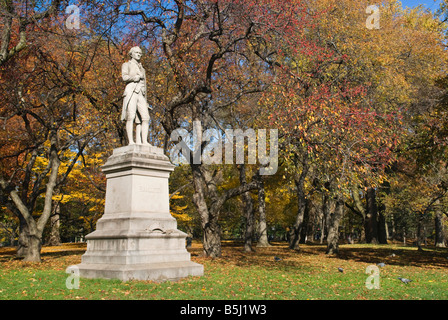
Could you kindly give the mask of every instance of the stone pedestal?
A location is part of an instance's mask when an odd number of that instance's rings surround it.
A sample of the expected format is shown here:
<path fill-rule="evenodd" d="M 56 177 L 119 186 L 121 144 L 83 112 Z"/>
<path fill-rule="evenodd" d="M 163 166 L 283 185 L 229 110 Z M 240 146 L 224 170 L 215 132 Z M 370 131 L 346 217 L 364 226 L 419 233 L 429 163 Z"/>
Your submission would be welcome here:
<path fill-rule="evenodd" d="M 131 145 L 115 149 L 113 154 L 102 168 L 107 179 L 105 211 L 103 217 L 98 220 L 96 230 L 86 236 L 87 244 L 87 251 L 82 257 L 82 262 L 78 266 L 81 277 L 90 278 L 113 278 L 125 281 L 134 279 L 155 281 L 174 280 L 189 276 L 203 276 L 203 266 L 190 261 L 190 255 L 186 249 L 185 239 L 187 235 L 177 229 L 177 222 L 171 215 L 169 209 L 169 194 L 168 177 L 174 167 L 163 153 L 162 149 L 153 146 Z"/>

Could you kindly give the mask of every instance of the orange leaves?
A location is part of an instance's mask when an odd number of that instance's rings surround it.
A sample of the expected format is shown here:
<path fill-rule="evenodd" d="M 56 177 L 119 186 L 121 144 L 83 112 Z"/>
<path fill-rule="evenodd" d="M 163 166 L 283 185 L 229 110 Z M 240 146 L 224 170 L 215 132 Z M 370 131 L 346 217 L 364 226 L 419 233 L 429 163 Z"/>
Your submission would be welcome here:
<path fill-rule="evenodd" d="M 383 181 L 381 171 L 397 157 L 395 150 L 406 134 L 401 113 L 404 106 L 414 99 L 415 80 L 418 74 L 434 78 L 433 68 L 441 70 L 446 57 L 440 45 L 441 33 L 433 28 L 428 15 L 421 12 L 404 12 L 397 4 L 381 7 L 381 29 L 372 31 L 359 26 L 365 25 L 365 4 L 350 0 L 337 1 L 323 0 L 312 3 L 313 10 L 327 13 L 314 21 L 319 27 L 319 32 L 313 28 L 307 28 L 307 39 L 300 39 L 301 33 L 297 32 L 295 40 L 306 44 L 299 49 L 281 50 L 291 72 L 284 68 L 284 74 L 279 74 L 276 83 L 269 95 L 264 95 L 263 103 L 274 107 L 269 117 L 271 124 L 281 129 L 285 137 L 298 145 L 304 143 L 304 149 L 317 160 L 317 166 L 326 167 L 325 163 L 343 163 L 361 180 L 376 171 L 378 181 Z M 401 23 L 410 17 L 420 22 L 410 27 Z M 434 54 L 439 57 L 438 62 L 429 56 Z M 411 36 L 419 40 L 408 42 Z"/>

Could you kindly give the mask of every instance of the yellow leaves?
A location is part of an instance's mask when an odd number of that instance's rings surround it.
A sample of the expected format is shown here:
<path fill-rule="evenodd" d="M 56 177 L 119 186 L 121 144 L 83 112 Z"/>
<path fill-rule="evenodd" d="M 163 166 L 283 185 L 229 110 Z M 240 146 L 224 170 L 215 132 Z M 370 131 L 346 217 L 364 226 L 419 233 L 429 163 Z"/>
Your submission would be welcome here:
<path fill-rule="evenodd" d="M 379 99 L 384 105 L 388 101 L 394 100 L 400 103 L 407 102 L 412 92 L 409 84 L 413 77 L 430 78 L 435 76 L 434 70 L 442 70 L 446 55 L 442 46 L 443 34 L 440 28 L 441 23 L 430 14 L 424 12 L 421 8 L 405 10 L 403 11 L 399 2 L 391 2 L 381 7 L 381 27 L 378 31 L 360 27 L 366 20 L 365 9 L 366 4 L 358 1 L 348 0 L 335 1 L 331 0 L 324 0 L 313 3 L 317 8 L 324 9 L 329 6 L 340 9 L 330 11 L 326 19 L 320 20 L 322 27 L 320 37 L 327 39 L 336 45 L 338 49 L 349 57 L 346 68 L 361 78 L 368 78 L 376 86 L 375 99 Z"/>
<path fill-rule="evenodd" d="M 180 222 L 184 223 L 188 223 L 193 221 L 193 219 L 191 216 L 184 212 L 188 207 L 188 205 L 178 205 L 172 204 L 171 207 L 170 212 L 174 218 Z M 184 198 L 184 196 L 179 194 L 180 193 L 175 193 L 177 194 L 172 195 L 170 200 L 179 200 Z"/>
<path fill-rule="evenodd" d="M 72 201 L 76 200 L 84 202 L 92 202 L 102 204 L 106 203 L 104 199 L 99 199 L 94 195 L 91 194 L 93 193 L 88 193 L 81 191 L 76 190 L 71 192 L 69 193 L 71 194 L 59 194 L 52 196 L 52 200 L 60 202 L 64 204 L 69 202 Z"/>
<path fill-rule="evenodd" d="M 185 223 L 192 222 L 193 220 L 193 218 L 187 214 L 179 214 L 171 211 L 172 216 L 179 222 Z"/>
<path fill-rule="evenodd" d="M 97 199 L 95 204 L 90 208 L 89 207 L 89 212 L 95 213 L 104 211 L 105 201 L 104 199 Z"/>
<path fill-rule="evenodd" d="M 53 195 L 52 200 L 55 201 L 63 203 L 66 203 L 64 202 L 63 201 L 64 195 L 60 194 L 56 195 Z M 68 198 L 67 196 L 66 198 Z"/>
<path fill-rule="evenodd" d="M 188 208 L 188 205 L 184 205 L 186 206 L 174 206 L 174 210 L 180 212 Z"/>
<path fill-rule="evenodd" d="M 175 193 L 177 194 L 171 195 L 171 199 L 174 200 L 183 199 L 184 197 L 185 196 L 178 194 L 180 193 Z"/>
<path fill-rule="evenodd" d="M 38 156 L 37 158 L 36 156 L 36 160 L 33 168 L 33 172 L 38 173 L 38 174 L 43 172 L 46 167 L 47 167 L 49 162 L 47 158 L 42 157 Z"/>

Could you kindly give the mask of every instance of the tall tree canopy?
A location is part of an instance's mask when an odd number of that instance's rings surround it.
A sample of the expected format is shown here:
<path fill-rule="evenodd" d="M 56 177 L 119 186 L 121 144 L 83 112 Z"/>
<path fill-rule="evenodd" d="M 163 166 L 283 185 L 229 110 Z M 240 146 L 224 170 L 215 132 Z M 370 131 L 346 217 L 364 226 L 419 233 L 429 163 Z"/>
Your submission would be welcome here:
<path fill-rule="evenodd" d="M 112 149 L 127 143 L 120 117 L 124 85 L 120 77 L 120 67 L 131 47 L 139 45 L 145 53 L 142 62 L 147 71 L 148 99 L 153 108 L 149 141 L 168 152 L 177 141 L 170 141 L 171 135 L 181 128 L 189 132 L 211 129 L 222 137 L 227 129 L 277 129 L 279 139 L 279 168 L 272 176 L 261 176 L 264 162 L 223 164 L 225 157 L 213 164 L 194 161 L 211 141 L 200 141 L 201 149 L 190 148 L 187 165 L 180 165 L 171 180 L 172 212 L 192 234 L 202 233 L 205 256 L 220 257 L 222 231 L 244 224 L 245 249 L 250 252 L 252 239 L 258 232 L 267 246 L 267 225 L 289 229 L 290 248 L 298 250 L 307 235 L 319 234 L 327 243 L 327 253 L 336 253 L 346 221 L 356 221 L 362 241 L 387 242 L 387 227 L 391 226 L 399 234 L 413 220 L 419 237 L 423 240 L 425 221 L 434 216 L 439 244 L 443 241 L 443 214 L 446 210 L 446 100 L 447 94 L 445 21 L 446 5 L 442 4 L 438 17 L 422 8 L 403 9 L 399 0 L 384 1 L 377 7 L 376 28 L 369 25 L 369 1 L 303 0 L 176 0 L 152 1 L 88 0 L 76 2 L 80 28 L 67 28 L 67 3 L 57 0 L 39 1 L 4 0 L 0 3 L 0 101 L 0 185 L 1 213 L 4 221 L 14 221 L 19 227 L 19 255 L 30 261 L 40 261 L 40 248 L 52 217 L 64 216 L 64 210 L 72 210 L 86 232 L 91 230 L 100 215 L 105 180 L 99 169 Z"/>

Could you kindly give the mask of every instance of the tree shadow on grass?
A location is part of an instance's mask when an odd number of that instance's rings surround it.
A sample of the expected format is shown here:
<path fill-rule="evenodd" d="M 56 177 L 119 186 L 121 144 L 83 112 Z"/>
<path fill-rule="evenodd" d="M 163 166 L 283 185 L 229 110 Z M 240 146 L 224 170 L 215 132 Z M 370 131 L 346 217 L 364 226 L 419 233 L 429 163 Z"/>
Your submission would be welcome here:
<path fill-rule="evenodd" d="M 47 260 L 54 260 L 60 258 L 72 256 L 80 256 L 85 253 L 86 248 L 86 244 L 82 243 L 78 243 L 76 244 L 64 244 L 60 246 L 56 246 L 52 247 L 48 246 L 43 246 L 41 253 L 41 258 L 44 263 Z M 16 256 L 17 252 L 17 247 L 5 247 L 0 249 L 0 263 L 4 263 L 14 261 L 22 261 L 23 259 Z"/>
<path fill-rule="evenodd" d="M 223 255 L 219 260 L 221 264 L 225 265 L 234 266 L 245 268 L 256 267 L 261 267 L 266 269 L 291 271 L 289 270 L 293 269 L 296 271 L 299 269 L 306 269 L 312 267 L 312 264 L 309 260 L 301 259 L 301 255 L 306 255 L 309 253 L 295 251 L 288 248 L 287 244 L 284 243 L 274 244 L 269 247 L 253 247 L 254 251 L 252 252 L 245 252 L 242 246 L 237 246 L 233 243 L 227 243 L 222 246 Z"/>
<path fill-rule="evenodd" d="M 326 245 L 316 244 L 307 244 L 301 245 L 299 251 L 292 250 L 288 248 L 287 244 L 281 243 L 265 248 L 260 248 L 254 247 L 255 252 L 245 252 L 242 247 L 238 247 L 235 243 L 227 243 L 222 245 L 223 255 L 221 259 L 223 264 L 231 264 L 235 266 L 244 267 L 257 266 L 276 269 L 281 268 L 307 268 L 319 261 L 325 264 L 325 259 L 343 260 L 374 264 L 382 262 L 387 265 L 406 266 L 412 266 L 426 268 L 448 268 L 448 248 L 427 247 L 422 251 L 418 251 L 416 247 L 398 247 L 395 245 L 340 245 L 339 255 L 325 255 Z"/>
<path fill-rule="evenodd" d="M 448 268 L 448 248 L 444 248 L 428 247 L 422 251 L 418 251 L 416 247 L 402 247 L 398 248 L 390 247 L 386 245 L 382 246 L 364 246 L 349 247 L 340 246 L 339 254 L 335 257 L 339 259 L 376 264 L 382 262 L 389 265 L 406 266 L 412 266 L 428 268 L 428 267 L 443 268 Z"/>

